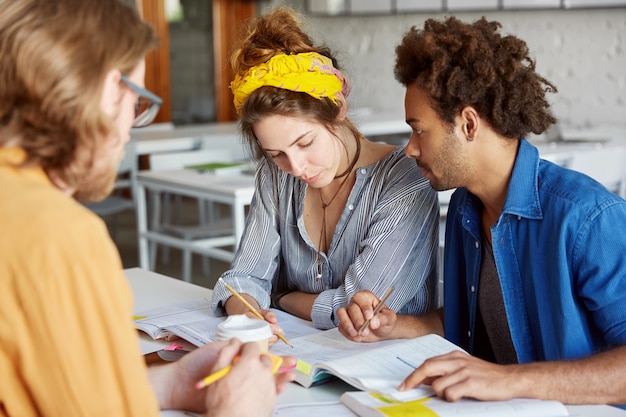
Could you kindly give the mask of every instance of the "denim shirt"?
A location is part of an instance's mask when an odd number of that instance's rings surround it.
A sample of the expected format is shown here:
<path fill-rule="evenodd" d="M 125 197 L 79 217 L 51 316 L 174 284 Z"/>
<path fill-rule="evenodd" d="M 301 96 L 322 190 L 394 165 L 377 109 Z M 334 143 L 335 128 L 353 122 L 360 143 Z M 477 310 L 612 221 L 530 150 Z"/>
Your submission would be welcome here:
<path fill-rule="evenodd" d="M 582 358 L 626 343 L 626 202 L 589 177 L 540 159 L 536 147 L 521 139 L 504 206 L 497 222 L 491 227 L 493 252 L 501 284 L 507 318 L 519 363 Z M 451 198 L 446 227 L 444 262 L 444 310 L 446 338 L 472 352 L 474 345 L 473 333 L 476 319 L 477 297 L 481 255 L 481 219 L 482 203 L 465 188 L 459 188 Z"/>

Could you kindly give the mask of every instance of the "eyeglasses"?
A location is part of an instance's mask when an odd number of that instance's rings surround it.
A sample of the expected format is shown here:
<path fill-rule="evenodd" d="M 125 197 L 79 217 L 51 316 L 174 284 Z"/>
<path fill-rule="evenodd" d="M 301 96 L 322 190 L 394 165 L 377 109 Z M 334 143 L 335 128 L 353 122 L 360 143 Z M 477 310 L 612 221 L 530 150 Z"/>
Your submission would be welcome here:
<path fill-rule="evenodd" d="M 128 79 L 126 76 L 122 75 L 121 80 L 139 96 L 135 109 L 135 118 L 132 127 L 143 127 L 149 125 L 155 118 L 163 102 L 163 100 L 151 92 L 144 88 L 140 87 Z"/>

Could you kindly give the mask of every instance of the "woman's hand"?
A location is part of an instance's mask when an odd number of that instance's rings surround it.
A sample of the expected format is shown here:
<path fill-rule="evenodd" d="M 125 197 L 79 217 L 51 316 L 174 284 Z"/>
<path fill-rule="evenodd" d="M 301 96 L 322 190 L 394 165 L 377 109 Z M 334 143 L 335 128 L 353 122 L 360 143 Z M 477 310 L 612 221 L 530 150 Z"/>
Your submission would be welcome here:
<path fill-rule="evenodd" d="M 348 339 L 358 342 L 370 342 L 384 340 L 390 338 L 394 330 L 397 320 L 397 315 L 393 310 L 383 306 L 375 316 L 374 311 L 380 301 L 371 291 L 360 291 L 353 296 L 348 306 L 340 308 L 337 312 L 339 323 L 338 330 Z M 359 330 L 368 319 L 370 321 L 360 334 Z"/>

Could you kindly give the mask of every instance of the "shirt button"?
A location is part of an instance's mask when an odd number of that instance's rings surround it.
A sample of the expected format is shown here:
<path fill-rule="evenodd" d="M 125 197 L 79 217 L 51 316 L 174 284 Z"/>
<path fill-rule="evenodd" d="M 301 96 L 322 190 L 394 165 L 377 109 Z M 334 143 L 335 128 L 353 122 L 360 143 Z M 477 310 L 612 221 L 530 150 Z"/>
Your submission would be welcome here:
<path fill-rule="evenodd" d="M 468 330 L 467 334 L 469 338 L 470 336 L 471 338 L 471 331 Z"/>
<path fill-rule="evenodd" d="M 470 289 L 472 291 L 470 292 L 475 292 L 475 287 L 473 284 Z"/>
<path fill-rule="evenodd" d="M 479 248 L 479 243 L 477 240 L 475 243 L 475 247 L 478 248 Z"/>
<path fill-rule="evenodd" d="M 348 209 L 351 210 L 355 209 L 354 208 L 354 207 L 351 203 L 349 206 L 348 204 Z"/>
<path fill-rule="evenodd" d="M 518 216 L 518 221 L 521 220 L 521 216 Z"/>
<path fill-rule="evenodd" d="M 366 174 L 367 170 L 366 172 L 366 169 L 362 168 L 361 170 L 360 168 L 360 173 L 362 174 Z"/>

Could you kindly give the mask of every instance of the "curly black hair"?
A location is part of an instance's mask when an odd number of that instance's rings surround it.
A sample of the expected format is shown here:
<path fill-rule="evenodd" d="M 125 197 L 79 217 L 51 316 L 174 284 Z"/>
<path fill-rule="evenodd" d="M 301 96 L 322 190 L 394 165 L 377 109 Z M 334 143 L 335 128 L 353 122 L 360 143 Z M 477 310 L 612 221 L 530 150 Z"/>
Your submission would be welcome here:
<path fill-rule="evenodd" d="M 443 21 L 428 19 L 422 31 L 413 26 L 396 48 L 396 62 L 394 70 L 396 79 L 406 87 L 414 83 L 430 95 L 432 107 L 446 123 L 452 124 L 456 115 L 465 106 L 473 106 L 481 117 L 488 121 L 497 133 L 508 138 L 521 138 L 531 133 L 540 134 L 557 121 L 550 112 L 545 93 L 558 91 L 555 86 L 535 72 L 535 62 L 529 55 L 528 47 L 524 41 L 514 36 L 502 36 L 499 32 L 501 23 L 483 18 L 471 24 L 464 23 L 453 16 Z"/>

